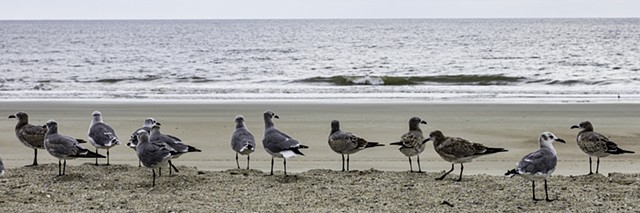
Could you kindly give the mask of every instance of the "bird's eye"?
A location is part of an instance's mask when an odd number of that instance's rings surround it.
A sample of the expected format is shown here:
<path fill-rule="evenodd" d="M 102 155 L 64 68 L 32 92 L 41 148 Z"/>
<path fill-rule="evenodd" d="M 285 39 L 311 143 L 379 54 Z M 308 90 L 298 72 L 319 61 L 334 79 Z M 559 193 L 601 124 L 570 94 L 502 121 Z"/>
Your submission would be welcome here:
<path fill-rule="evenodd" d="M 552 136 L 551 134 L 550 139 L 554 139 L 553 134 Z"/>

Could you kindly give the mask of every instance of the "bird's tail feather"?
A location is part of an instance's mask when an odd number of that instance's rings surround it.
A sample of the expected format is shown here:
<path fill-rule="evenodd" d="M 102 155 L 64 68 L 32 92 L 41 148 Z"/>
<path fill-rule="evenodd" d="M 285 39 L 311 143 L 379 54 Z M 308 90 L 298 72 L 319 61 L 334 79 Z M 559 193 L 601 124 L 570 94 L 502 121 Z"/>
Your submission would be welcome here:
<path fill-rule="evenodd" d="M 200 152 L 202 151 L 192 146 L 187 145 L 189 146 L 187 146 L 188 148 L 187 152 Z"/>
<path fill-rule="evenodd" d="M 517 169 L 511 169 L 513 170 L 508 170 L 505 174 L 505 176 L 512 177 L 515 175 L 516 175 L 519 173 L 515 170 Z"/>
<path fill-rule="evenodd" d="M 367 142 L 366 146 L 364 147 L 367 148 L 381 146 L 386 146 L 383 144 L 378 143 L 380 142 Z"/>
<path fill-rule="evenodd" d="M 84 158 L 106 158 L 106 156 L 102 155 L 99 154 L 88 150 L 86 150 L 86 153 L 82 153 L 74 155 L 71 157 Z"/>

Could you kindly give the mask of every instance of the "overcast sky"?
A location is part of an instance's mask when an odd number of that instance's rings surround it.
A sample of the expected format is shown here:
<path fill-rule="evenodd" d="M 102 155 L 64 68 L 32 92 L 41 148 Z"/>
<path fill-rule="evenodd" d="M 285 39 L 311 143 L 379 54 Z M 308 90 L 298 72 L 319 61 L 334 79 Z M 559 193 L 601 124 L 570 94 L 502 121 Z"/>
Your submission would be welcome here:
<path fill-rule="evenodd" d="M 0 0 L 0 20 L 47 19 L 255 19 L 346 18 L 537 18 L 592 17 L 640 17 L 640 0 L 230 0 L 224 1 L 212 0 L 52 0 Z"/>

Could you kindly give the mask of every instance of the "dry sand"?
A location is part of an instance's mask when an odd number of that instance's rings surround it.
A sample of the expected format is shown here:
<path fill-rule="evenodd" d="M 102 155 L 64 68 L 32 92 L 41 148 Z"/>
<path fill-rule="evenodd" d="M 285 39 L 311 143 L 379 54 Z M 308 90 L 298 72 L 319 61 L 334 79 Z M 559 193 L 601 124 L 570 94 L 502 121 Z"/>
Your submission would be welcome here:
<path fill-rule="evenodd" d="M 601 174 L 615 173 L 609 178 L 602 176 L 580 176 L 588 172 L 587 156 L 574 143 L 577 131 L 568 128 L 584 120 L 591 120 L 597 131 L 607 134 L 623 148 L 639 151 L 638 133 L 640 106 L 633 104 L 476 104 L 360 103 L 354 104 L 291 102 L 172 102 L 130 101 L 126 102 L 86 101 L 0 101 L 0 115 L 7 116 L 21 110 L 29 113 L 31 123 L 43 124 L 50 119 L 58 120 L 60 133 L 85 139 L 92 110 L 102 110 L 105 121 L 113 126 L 124 142 L 146 117 L 154 117 L 163 124 L 163 132 L 177 136 L 204 151 L 183 156 L 174 163 L 182 167 L 181 173 L 172 177 L 161 176 L 156 189 L 150 189 L 150 169 L 138 169 L 135 152 L 123 145 L 111 149 L 111 163 L 120 165 L 94 167 L 86 164 L 93 160 L 83 159 L 68 161 L 67 177 L 56 177 L 57 161 L 43 150 L 39 150 L 39 162 L 44 165 L 33 168 L 21 167 L 32 162 L 32 152 L 17 141 L 13 131 L 16 121 L 9 119 L 0 123 L 0 153 L 8 173 L 0 179 L 0 208 L 20 208 L 37 210 L 44 206 L 74 211 L 95 209 L 152 210 L 228 210 L 253 211 L 280 210 L 301 211 L 305 210 L 330 211 L 337 209 L 371 211 L 403 211 L 416 209 L 461 210 L 503 210 L 538 211 L 557 210 L 630 211 L 629 206 L 638 209 L 638 192 L 640 167 L 638 154 L 614 156 L 601 159 Z M 418 116 L 430 123 L 422 128 L 425 133 L 438 129 L 447 135 L 463 137 L 490 146 L 508 148 L 509 152 L 482 157 L 466 165 L 462 184 L 450 180 L 437 182 L 432 179 L 451 166 L 439 158 L 430 146 L 421 156 L 422 168 L 427 174 L 408 174 L 408 160 L 394 147 L 379 147 L 352 155 L 350 168 L 361 172 L 344 173 L 329 171 L 340 169 L 340 156 L 332 152 L 326 143 L 331 119 L 339 119 L 344 129 L 374 141 L 395 142 L 408 128 L 408 118 Z M 299 139 L 311 148 L 303 151 L 307 156 L 288 160 L 288 171 L 296 174 L 289 177 L 263 175 L 270 167 L 270 157 L 259 144 L 251 159 L 252 170 L 245 175 L 240 171 L 226 171 L 235 167 L 234 155 L 229 145 L 234 115 L 243 114 L 251 131 L 260 141 L 263 129 L 262 112 L 267 109 L 275 111 L 281 119 L 275 121 L 278 128 Z M 559 197 L 557 202 L 530 202 L 530 183 L 518 178 L 505 178 L 501 175 L 527 153 L 537 149 L 537 136 L 544 131 L 551 131 L 569 143 L 556 145 L 559 156 L 559 164 L 550 182 L 551 197 Z M 282 160 L 276 160 L 276 171 L 282 171 Z M 538 183 L 538 197 L 543 196 L 542 183 Z M 455 206 L 439 205 L 444 201 Z M 246 158 L 241 158 L 241 165 L 245 165 Z"/>

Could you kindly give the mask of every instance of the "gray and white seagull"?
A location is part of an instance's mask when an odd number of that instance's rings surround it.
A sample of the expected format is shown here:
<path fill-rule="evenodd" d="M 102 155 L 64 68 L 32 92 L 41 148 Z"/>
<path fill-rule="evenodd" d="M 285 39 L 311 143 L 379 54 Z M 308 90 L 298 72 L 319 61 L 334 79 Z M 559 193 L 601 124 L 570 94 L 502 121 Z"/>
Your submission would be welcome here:
<path fill-rule="evenodd" d="M 286 170 L 286 159 L 291 157 L 300 156 L 305 156 L 299 149 L 304 149 L 309 147 L 302 144 L 297 140 L 282 132 L 276 128 L 272 120 L 274 118 L 279 118 L 273 111 L 268 110 L 263 113 L 265 125 L 264 135 L 263 140 L 263 145 L 266 152 L 272 156 L 271 166 L 271 170 L 270 175 L 273 175 L 273 171 L 274 159 L 276 157 L 284 159 L 284 174 L 287 175 Z"/>
<path fill-rule="evenodd" d="M 248 129 L 245 123 L 244 117 L 241 115 L 237 115 L 235 118 L 236 127 L 233 133 L 232 132 L 231 145 L 232 149 L 236 152 L 236 160 L 237 168 L 240 169 L 238 158 L 238 154 L 247 155 L 247 169 L 249 169 L 250 154 L 254 152 L 256 146 L 254 137 Z"/>
<path fill-rule="evenodd" d="M 139 161 L 146 167 L 152 169 L 153 177 L 152 187 L 156 186 L 155 185 L 155 181 L 156 175 L 155 170 L 156 168 L 160 169 L 161 166 L 166 165 L 173 155 L 177 154 L 177 152 L 166 144 L 164 143 L 151 143 L 149 139 L 149 133 L 144 130 L 139 130 L 136 135 L 138 142 L 139 142 L 136 151 Z"/>
<path fill-rule="evenodd" d="M 592 124 L 588 121 L 584 121 L 579 124 L 571 126 L 571 130 L 572 129 L 576 128 L 583 129 L 577 134 L 576 141 L 581 150 L 589 156 L 589 160 L 590 170 L 589 175 L 593 174 L 592 169 L 592 156 L 597 157 L 596 175 L 598 173 L 600 160 L 601 157 L 606 157 L 612 154 L 615 155 L 629 153 L 636 153 L 633 151 L 625 150 L 618 147 L 617 144 L 612 141 L 604 135 L 594 131 Z"/>
<path fill-rule="evenodd" d="M 411 157 L 416 155 L 418 166 L 418 172 L 422 173 L 419 156 L 425 149 L 425 143 L 423 133 L 419 126 L 421 124 L 427 124 L 427 122 L 422 120 L 418 117 L 412 117 L 409 121 L 409 131 L 401 136 L 401 141 L 392 143 L 390 145 L 400 145 L 399 151 L 403 154 L 408 157 L 410 165 L 410 171 L 413 172 Z"/>
<path fill-rule="evenodd" d="M 44 138 L 47 131 L 45 127 L 36 125 L 29 124 L 28 118 L 28 114 L 24 112 L 17 112 L 16 114 L 8 116 L 10 118 L 14 118 L 18 120 L 18 121 L 15 127 L 15 134 L 19 141 L 26 146 L 34 150 L 34 157 L 33 162 L 30 166 L 34 166 L 38 165 L 37 160 L 37 149 L 44 149 Z"/>
<path fill-rule="evenodd" d="M 200 152 L 202 151 L 192 146 L 186 144 L 182 142 L 182 140 L 174 136 L 170 135 L 166 135 L 160 132 L 160 128 L 161 124 L 157 122 L 151 129 L 149 138 L 151 143 L 158 143 L 165 144 L 172 148 L 176 153 L 171 156 L 172 159 L 178 159 L 181 155 L 192 152 Z M 169 170 L 169 174 L 171 174 L 172 168 L 177 172 L 179 172 L 177 168 L 173 165 L 171 160 L 169 160 L 168 163 L 170 167 Z"/>
<path fill-rule="evenodd" d="M 348 171 L 349 171 L 349 156 L 361 150 L 372 147 L 381 146 L 385 146 L 377 142 L 370 142 L 365 139 L 358 136 L 350 132 L 340 130 L 340 124 L 338 120 L 333 120 L 331 123 L 331 130 L 330 134 L 328 138 L 328 143 L 331 149 L 342 156 L 342 171 Z M 345 169 L 345 155 L 347 155 L 346 162 L 346 170 Z"/>
<path fill-rule="evenodd" d="M 539 140 L 540 148 L 537 150 L 526 155 L 516 164 L 516 168 L 508 171 L 505 175 L 510 177 L 517 175 L 526 179 L 532 181 L 532 188 L 533 200 L 537 201 L 535 194 L 535 181 L 539 181 L 544 180 L 545 196 L 545 201 L 554 201 L 548 198 L 547 179 L 554 171 L 557 163 L 557 153 L 553 145 L 553 142 L 557 142 L 566 143 L 563 139 L 559 138 L 550 132 L 544 132 L 540 135 Z"/>
<path fill-rule="evenodd" d="M 45 149 L 53 156 L 59 159 L 59 176 L 65 175 L 66 165 L 66 160 L 70 159 L 81 158 L 105 158 L 105 156 L 92 152 L 80 145 L 76 139 L 69 136 L 63 135 L 58 133 L 58 123 L 54 120 L 49 120 L 46 124 L 47 128 L 47 132 L 44 139 Z M 61 162 L 64 161 L 64 164 Z"/>
<path fill-rule="evenodd" d="M 143 130 L 150 134 L 151 128 L 157 123 L 155 119 L 150 117 L 151 118 L 146 118 L 143 123 L 143 126 L 135 130 L 132 134 L 130 138 L 128 143 L 126 144 L 127 146 L 135 151 L 138 143 L 137 135 L 138 131 Z M 139 167 L 141 167 L 141 163 L 139 160 Z"/>
<path fill-rule="evenodd" d="M 88 132 L 88 139 L 89 143 L 96 147 L 96 153 L 98 153 L 98 149 L 106 149 L 107 155 L 107 161 L 106 165 L 110 165 L 110 154 L 109 149 L 115 146 L 121 144 L 115 132 L 112 127 L 105 123 L 104 123 L 101 112 L 95 110 L 92 114 L 92 118 L 90 126 Z M 98 165 L 98 158 L 96 158 L 95 165 Z"/>

